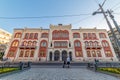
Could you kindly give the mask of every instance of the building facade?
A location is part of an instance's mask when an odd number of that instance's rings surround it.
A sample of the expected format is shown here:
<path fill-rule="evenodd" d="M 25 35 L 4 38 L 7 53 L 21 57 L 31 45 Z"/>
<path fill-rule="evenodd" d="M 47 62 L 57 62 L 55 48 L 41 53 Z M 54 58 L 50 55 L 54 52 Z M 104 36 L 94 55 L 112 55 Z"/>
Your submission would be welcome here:
<path fill-rule="evenodd" d="M 113 35 L 109 29 L 108 34 L 108 35 L 112 44 L 117 57 L 119 58 L 120 61 L 120 53 L 118 48 L 115 42 L 115 40 L 113 36 Z M 113 28 L 114 33 L 119 42 L 120 42 L 120 35 L 117 29 L 115 28 Z"/>
<path fill-rule="evenodd" d="M 77 29 L 72 29 L 72 25 L 65 25 L 60 24 L 56 25 L 50 25 L 50 29 L 34 28 L 15 29 L 14 28 L 14 33 L 13 35 L 8 49 L 7 49 L 5 57 L 7 57 L 12 61 L 30 61 L 37 62 L 56 61 L 61 61 L 66 60 L 66 57 L 69 56 L 72 61 L 85 62 L 90 61 L 94 61 L 94 59 L 98 59 L 101 61 L 117 61 L 117 59 L 114 51 L 109 38 L 106 30 L 104 29 L 95 29 L 97 28 L 89 29 L 81 29 L 83 28 Z"/>
<path fill-rule="evenodd" d="M 3 52 L 5 52 L 6 49 L 8 44 L 9 44 L 9 42 L 12 36 L 12 34 L 2 29 L 0 29 L 0 53 Z"/>

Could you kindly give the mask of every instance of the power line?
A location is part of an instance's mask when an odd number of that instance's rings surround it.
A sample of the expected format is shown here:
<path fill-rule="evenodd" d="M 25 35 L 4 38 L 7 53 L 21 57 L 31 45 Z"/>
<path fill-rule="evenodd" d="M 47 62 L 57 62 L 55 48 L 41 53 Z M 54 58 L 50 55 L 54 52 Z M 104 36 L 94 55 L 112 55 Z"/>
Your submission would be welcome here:
<path fill-rule="evenodd" d="M 79 23 L 92 17 L 94 17 L 92 15 L 90 16 L 86 16 L 88 17 L 83 18 L 78 21 L 72 24 L 74 24 L 75 25 Z"/>
<path fill-rule="evenodd" d="M 94 0 L 95 2 L 95 3 L 99 4 L 98 0 Z"/>
<path fill-rule="evenodd" d="M 51 18 L 64 17 L 74 17 L 86 15 L 91 15 L 91 13 L 86 13 L 88 14 L 84 14 L 72 15 L 68 15 L 56 16 L 46 16 L 34 17 L 0 17 L 0 19 L 36 19 L 47 18 Z"/>
<path fill-rule="evenodd" d="M 110 8 L 113 9 L 120 4 L 120 2 L 116 3 L 113 7 Z"/>
<path fill-rule="evenodd" d="M 116 13 L 114 13 L 112 14 L 120 15 L 120 12 Z"/>
<path fill-rule="evenodd" d="M 114 11 L 120 8 L 120 6 L 116 7 L 114 10 L 113 8 Z"/>
<path fill-rule="evenodd" d="M 95 25 L 97 26 L 101 24 L 105 19 L 104 17 Z"/>

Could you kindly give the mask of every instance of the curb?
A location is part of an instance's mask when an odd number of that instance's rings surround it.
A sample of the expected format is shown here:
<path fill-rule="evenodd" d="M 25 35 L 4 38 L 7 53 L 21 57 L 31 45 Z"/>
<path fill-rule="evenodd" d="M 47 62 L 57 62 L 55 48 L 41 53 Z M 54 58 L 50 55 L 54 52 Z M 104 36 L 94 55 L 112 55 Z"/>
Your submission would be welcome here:
<path fill-rule="evenodd" d="M 116 74 L 108 72 L 102 71 L 95 71 L 97 72 L 109 75 L 116 77 L 120 79 L 120 74 Z"/>
<path fill-rule="evenodd" d="M 116 74 L 108 72 L 102 71 L 97 71 L 99 70 L 94 71 L 94 69 L 89 69 L 88 67 L 89 70 L 100 73 L 112 76 L 120 79 L 120 74 Z"/>

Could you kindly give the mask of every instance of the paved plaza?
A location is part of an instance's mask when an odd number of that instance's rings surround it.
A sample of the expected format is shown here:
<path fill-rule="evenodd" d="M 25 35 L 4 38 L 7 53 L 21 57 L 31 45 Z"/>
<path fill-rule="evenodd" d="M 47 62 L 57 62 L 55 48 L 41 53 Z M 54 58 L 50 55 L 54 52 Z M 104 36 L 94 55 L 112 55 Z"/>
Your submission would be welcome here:
<path fill-rule="evenodd" d="M 0 78 L 0 80 L 120 80 L 120 79 L 117 78 L 112 76 L 96 72 L 94 72 L 85 68 L 31 68 L 31 69 L 21 72 L 10 75 Z"/>

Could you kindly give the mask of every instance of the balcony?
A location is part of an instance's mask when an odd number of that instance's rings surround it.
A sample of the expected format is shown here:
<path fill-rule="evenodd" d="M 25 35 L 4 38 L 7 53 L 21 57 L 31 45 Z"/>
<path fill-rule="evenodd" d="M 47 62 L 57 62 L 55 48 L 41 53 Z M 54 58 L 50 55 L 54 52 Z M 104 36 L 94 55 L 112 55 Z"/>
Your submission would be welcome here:
<path fill-rule="evenodd" d="M 20 49 L 36 49 L 36 46 L 21 46 L 23 45 L 19 46 Z"/>
<path fill-rule="evenodd" d="M 103 48 L 99 45 L 95 46 L 85 46 L 85 49 L 99 49 Z"/>

